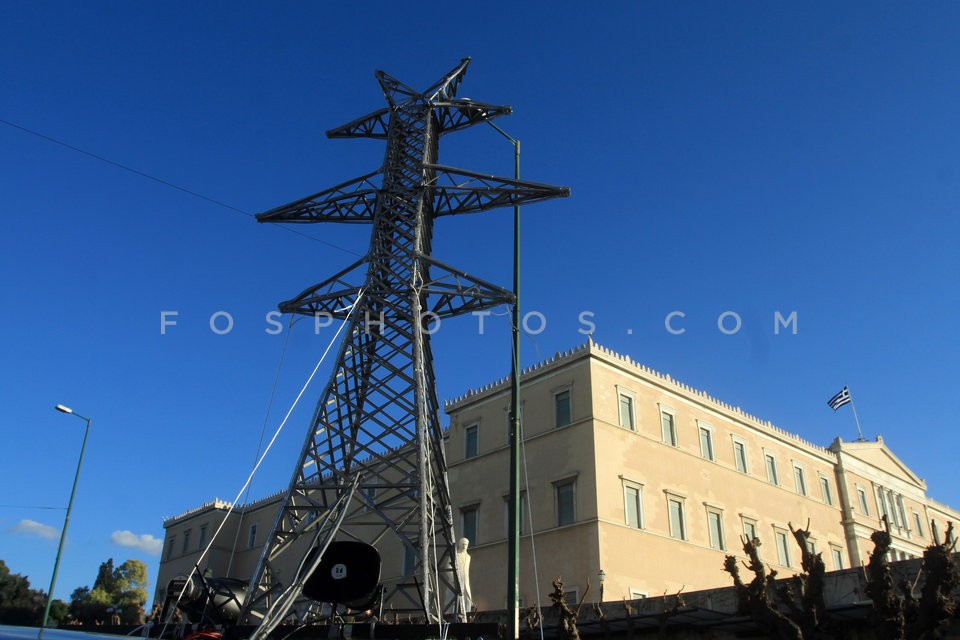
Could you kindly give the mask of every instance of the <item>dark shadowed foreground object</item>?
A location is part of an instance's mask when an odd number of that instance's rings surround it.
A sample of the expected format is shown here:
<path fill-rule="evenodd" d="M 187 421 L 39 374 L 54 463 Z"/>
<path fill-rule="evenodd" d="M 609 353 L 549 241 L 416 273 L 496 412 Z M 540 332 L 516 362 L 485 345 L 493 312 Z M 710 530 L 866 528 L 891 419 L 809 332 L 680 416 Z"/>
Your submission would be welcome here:
<path fill-rule="evenodd" d="M 355 541 L 336 541 L 331 543 L 317 568 L 308 578 L 303 589 L 304 595 L 318 602 L 342 604 L 354 609 L 366 609 L 372 605 L 378 592 L 381 560 L 379 552 L 371 545 Z"/>
<path fill-rule="evenodd" d="M 211 622 L 215 624 L 232 623 L 237 621 L 247 587 L 247 581 L 228 578 L 203 578 L 196 574 L 190 578 L 178 577 L 170 581 L 167 590 L 167 601 L 164 605 L 164 613 L 176 606 L 186 614 L 190 620 Z"/>

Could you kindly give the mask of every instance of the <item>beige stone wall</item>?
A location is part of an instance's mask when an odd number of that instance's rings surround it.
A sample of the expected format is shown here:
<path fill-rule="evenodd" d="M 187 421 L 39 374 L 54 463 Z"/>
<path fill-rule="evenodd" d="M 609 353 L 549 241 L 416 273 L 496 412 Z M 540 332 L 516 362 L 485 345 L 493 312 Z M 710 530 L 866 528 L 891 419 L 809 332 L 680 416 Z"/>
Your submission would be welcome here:
<path fill-rule="evenodd" d="M 226 515 L 226 509 L 206 507 L 169 520 L 165 524 L 165 539 L 156 581 L 155 601 L 161 602 L 165 596 L 167 583 L 175 577 L 189 574 L 199 562 L 201 570 L 209 569 L 215 576 L 248 579 L 255 568 L 264 541 L 273 525 L 276 508 L 274 500 L 270 500 L 243 513 L 242 523 L 239 512 L 231 513 L 220 533 L 214 538 L 215 533 Z M 248 546 L 249 529 L 253 524 L 258 528 L 254 547 Z M 201 554 L 213 539 L 213 543 L 207 555 L 201 561 Z M 201 546 L 200 531 L 202 527 L 206 527 L 206 538 Z M 187 550 L 182 545 L 186 531 L 190 532 Z M 237 538 L 238 525 L 241 533 Z"/>
<path fill-rule="evenodd" d="M 931 540 L 930 521 L 934 521 L 942 539 L 948 521 L 960 523 L 960 513 L 926 497 L 926 485 L 891 452 L 882 441 L 845 443 L 838 439 L 827 450 L 592 343 L 530 368 L 524 375 L 522 396 L 526 468 L 522 486 L 524 501 L 520 594 L 524 604 L 546 603 L 551 581 L 558 576 L 580 596 L 590 586 L 587 601 L 599 599 L 598 572 L 605 572 L 604 595 L 607 600 L 726 586 L 731 582 L 722 569 L 725 554 L 741 556 L 745 522 L 751 522 L 761 542 L 761 557 L 782 576 L 799 571 L 800 553 L 788 528 L 809 528 L 829 571 L 836 567 L 835 555 L 845 569 L 866 562 L 873 545 L 869 535 L 879 528 L 878 489 L 903 506 L 905 518 L 891 527 L 897 558 L 919 556 Z M 477 527 L 470 576 L 475 605 L 482 610 L 503 608 L 506 597 L 509 384 L 501 381 L 457 399 L 446 406 L 450 419 L 445 445 L 456 537 L 463 536 L 463 512 L 477 510 Z M 247 507 L 230 576 L 246 578 L 252 574 L 276 512 L 276 497 Z M 214 516 L 208 508 L 166 521 L 167 539 L 174 538 L 174 555 L 168 559 L 165 545 L 157 586 L 192 567 L 200 553 L 195 549 L 181 554 L 182 531 L 191 527 L 195 547 L 199 525 Z M 404 549 L 392 535 L 378 544 L 383 560 L 382 577 L 386 584 L 401 579 Z M 238 524 L 231 521 L 206 564 L 223 576 Z M 558 519 L 557 486 L 575 482 L 574 522 L 560 526 Z M 641 491 L 641 522 L 628 523 L 624 486 Z M 345 522 L 345 529 L 357 534 L 372 516 L 358 500 Z M 684 540 L 671 531 L 669 498 L 683 504 Z M 571 421 L 557 428 L 556 394 L 569 393 Z M 661 415 L 665 410 L 673 416 L 677 446 L 663 442 Z M 790 565 L 780 564 L 776 533 L 786 533 Z M 466 459 L 466 429 L 477 429 L 477 455 Z M 717 515 L 722 527 L 722 546 L 710 538 L 710 513 Z M 632 405 L 632 426 L 621 422 L 621 393 Z M 747 469 L 737 469 L 734 442 L 743 447 Z M 246 548 L 249 526 L 256 523 L 259 532 L 254 548 Z M 776 462 L 777 482 L 768 479 L 767 454 Z M 700 429 L 708 432 L 712 459 L 703 450 Z M 864 490 L 868 508 L 861 506 L 857 488 Z M 802 469 L 803 488 L 799 487 L 795 468 Z M 390 495 L 377 495 L 378 504 Z"/>
<path fill-rule="evenodd" d="M 590 578 L 593 597 L 598 597 L 597 573 L 604 569 L 606 598 L 717 586 L 729 580 L 722 568 L 724 554 L 740 552 L 744 517 L 753 522 L 764 545 L 763 556 L 783 574 L 799 569 L 799 550 L 788 536 L 790 567 L 779 567 L 774 539 L 775 529 L 787 533 L 789 523 L 802 528 L 809 519 L 814 540 L 832 568 L 831 549 L 841 550 L 843 566 L 849 566 L 832 453 L 722 407 L 667 380 L 639 373 L 636 367 L 613 359 L 580 356 L 569 359 L 567 368 L 548 365 L 532 372 L 524 381 L 522 392 L 530 483 L 528 498 L 533 509 L 541 567 L 540 593 L 547 591 L 554 563 L 561 574 L 572 575 L 567 584 L 583 589 Z M 485 570 L 470 576 L 476 601 L 498 607 L 505 597 L 505 498 L 507 491 L 506 409 L 509 398 L 503 386 L 460 402 L 451 413 L 448 454 L 455 515 L 464 508 L 480 508 L 479 541 L 473 553 Z M 554 483 L 570 476 L 577 476 L 577 527 L 594 533 L 577 537 L 556 535 Z M 553 427 L 553 394 L 570 387 L 573 399 L 573 424 L 558 430 Z M 642 490 L 643 529 L 627 526 L 624 502 L 624 483 Z M 683 501 L 687 540 L 671 538 L 667 500 L 669 495 Z M 663 443 L 660 418 L 661 407 L 673 412 L 678 442 L 676 448 Z M 480 444 L 478 457 L 464 461 L 464 429 L 479 426 Z M 708 509 L 721 515 L 723 548 L 711 548 L 707 519 Z M 633 400 L 634 431 L 621 427 L 619 397 L 622 392 Z M 745 446 L 748 473 L 737 471 L 733 456 L 733 437 Z M 700 426 L 710 429 L 714 460 L 704 460 L 699 434 Z M 764 453 L 775 455 L 779 476 L 777 485 L 767 482 Z M 806 495 L 799 495 L 795 482 L 794 463 L 804 471 Z M 525 597 L 533 588 L 525 572 L 521 579 L 521 592 Z M 829 505 L 821 492 L 820 476 L 829 483 Z"/>
<path fill-rule="evenodd" d="M 596 594 L 599 565 L 596 520 L 596 490 L 588 361 L 584 359 L 559 371 L 546 368 L 525 380 L 522 394 L 525 455 L 530 485 L 523 483 L 524 505 L 520 595 L 525 604 L 535 603 L 538 592 L 544 604 L 552 580 L 560 575 L 569 589 L 583 593 L 590 578 Z M 466 405 L 451 416 L 447 450 L 450 483 L 457 536 L 463 535 L 461 514 L 464 509 L 478 509 L 478 540 L 471 550 L 471 585 L 475 604 L 479 609 L 503 608 L 506 601 L 507 518 L 506 499 L 509 489 L 509 450 L 507 446 L 507 411 L 510 394 L 501 389 Z M 558 526 L 556 486 L 570 481 L 575 485 L 575 523 Z M 554 394 L 568 390 L 571 395 L 571 423 L 556 429 Z M 479 456 L 464 460 L 464 429 L 479 424 Z M 539 581 L 535 580 L 531 544 L 537 547 Z M 530 511 L 536 538 L 530 542 Z"/>
<path fill-rule="evenodd" d="M 960 513 L 949 507 L 932 500 L 928 500 L 925 506 L 928 522 L 927 526 L 928 530 L 927 533 L 932 540 L 933 536 L 929 530 L 931 526 L 935 527 L 937 537 L 936 542 L 943 542 L 948 530 L 948 523 L 953 523 L 954 527 L 953 538 L 960 537 Z M 931 520 L 934 524 L 930 525 Z"/>
<path fill-rule="evenodd" d="M 846 477 L 846 488 L 850 495 L 851 507 L 848 517 L 848 536 L 855 538 L 862 562 L 866 563 L 874 546 L 869 536 L 881 527 L 881 515 L 888 515 L 894 560 L 921 557 L 924 549 L 932 542 L 929 506 L 931 502 L 926 496 L 926 484 L 887 448 L 879 436 L 876 441 L 860 441 L 847 443 L 837 439 L 831 447 L 839 457 L 838 477 Z M 866 496 L 866 510 L 860 495 L 861 489 Z"/>
<path fill-rule="evenodd" d="M 630 367 L 595 359 L 592 364 L 600 528 L 601 558 L 606 578 L 605 596 L 615 598 L 638 593 L 649 595 L 719 586 L 730 581 L 722 569 L 725 554 L 742 555 L 743 518 L 753 521 L 762 544 L 761 555 L 783 575 L 799 570 L 799 551 L 791 537 L 789 541 L 790 567 L 779 566 L 773 528 L 788 532 L 788 523 L 804 528 L 808 521 L 818 550 L 823 551 L 830 568 L 830 548 L 846 549 L 832 466 L 833 455 L 822 449 L 809 447 L 769 429 L 761 429 L 739 415 L 730 415 L 695 395 L 637 376 Z M 642 487 L 643 522 L 640 529 L 627 525 L 623 486 Z M 679 499 L 683 505 L 686 540 L 672 538 L 667 498 Z M 635 431 L 620 426 L 620 393 L 634 398 Z M 672 411 L 678 446 L 663 443 L 661 408 Z M 722 547 L 711 547 L 707 511 L 720 515 Z M 763 452 L 771 452 L 777 460 L 779 485 L 767 482 Z M 747 473 L 738 471 L 734 462 L 733 437 L 745 445 Z M 795 463 L 803 470 L 807 496 L 799 495 L 792 470 Z M 700 427 L 709 429 L 713 461 L 701 450 Z M 821 475 L 828 480 L 830 505 L 824 500 L 819 481 Z"/>

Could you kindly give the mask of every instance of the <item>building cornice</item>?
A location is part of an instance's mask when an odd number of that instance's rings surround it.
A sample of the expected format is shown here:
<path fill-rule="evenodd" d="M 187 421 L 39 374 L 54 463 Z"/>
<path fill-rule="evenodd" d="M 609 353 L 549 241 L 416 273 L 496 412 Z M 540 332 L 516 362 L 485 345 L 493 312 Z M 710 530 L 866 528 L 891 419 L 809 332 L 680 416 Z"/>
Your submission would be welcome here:
<path fill-rule="evenodd" d="M 168 528 L 185 520 L 194 518 L 205 511 L 212 511 L 217 510 L 225 512 L 231 511 L 231 503 L 217 498 L 212 501 L 177 515 L 162 518 L 164 528 Z M 262 508 L 278 501 L 285 493 L 283 490 L 247 504 L 234 507 L 231 512 L 239 514 L 245 514 L 258 509 Z"/>
<path fill-rule="evenodd" d="M 634 360 L 629 356 L 620 354 L 595 342 L 591 337 L 586 342 L 565 352 L 559 352 L 549 359 L 521 370 L 521 382 L 530 382 L 534 379 L 583 359 L 591 357 L 627 372 L 650 384 L 676 394 L 690 402 L 715 412 L 727 418 L 766 433 L 772 437 L 798 445 L 830 461 L 836 461 L 836 454 L 826 447 L 811 442 L 766 420 L 762 420 L 736 407 L 713 397 L 706 392 L 674 379 L 669 374 L 661 373 Z M 444 410 L 448 414 L 509 390 L 510 380 L 508 376 L 469 391 L 444 403 Z"/>
<path fill-rule="evenodd" d="M 549 359 L 522 369 L 520 374 L 521 382 L 530 382 L 535 379 L 567 365 L 577 360 L 585 358 L 594 353 L 593 349 L 597 346 L 590 338 L 586 343 L 563 352 L 558 352 Z M 490 397 L 508 391 L 510 386 L 510 377 L 508 376 L 469 391 L 444 402 L 444 410 L 447 414 Z"/>
<path fill-rule="evenodd" d="M 197 516 L 204 511 L 222 510 L 227 511 L 230 507 L 230 503 L 217 498 L 213 500 L 175 516 L 165 517 L 162 518 L 164 528 L 177 524 L 179 521 Z"/>
<path fill-rule="evenodd" d="M 713 411 L 727 418 L 766 433 L 772 437 L 806 448 L 831 461 L 836 461 L 836 455 L 826 447 L 809 441 L 766 420 L 763 420 L 744 411 L 740 408 L 715 398 L 705 391 L 697 389 L 673 378 L 668 374 L 661 373 L 626 356 L 617 353 L 595 343 L 591 343 L 591 354 L 596 355 L 599 360 L 609 363 L 632 374 L 648 383 L 674 393 L 687 401 Z"/>
<path fill-rule="evenodd" d="M 960 512 L 950 506 L 933 499 L 927 496 L 925 496 L 927 507 L 941 512 L 948 516 L 953 517 L 955 521 L 960 521 Z"/>

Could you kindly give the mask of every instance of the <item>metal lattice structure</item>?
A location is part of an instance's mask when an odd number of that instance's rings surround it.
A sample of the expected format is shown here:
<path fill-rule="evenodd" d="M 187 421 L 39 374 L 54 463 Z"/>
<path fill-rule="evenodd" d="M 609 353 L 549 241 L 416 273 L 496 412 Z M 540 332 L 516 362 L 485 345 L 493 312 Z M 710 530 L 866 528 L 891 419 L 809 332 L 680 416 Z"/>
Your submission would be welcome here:
<path fill-rule="evenodd" d="M 510 108 L 455 98 L 470 59 L 465 59 L 428 89 L 419 93 L 380 70 L 375 74 L 389 106 L 327 132 L 330 138 L 374 138 L 386 140 L 385 160 L 380 170 L 256 216 L 259 221 L 284 223 L 369 222 L 373 228 L 368 253 L 346 269 L 279 306 L 284 313 L 327 316 L 346 320 L 345 334 L 331 378 L 317 405 L 295 471 L 249 587 L 244 609 L 248 622 L 287 616 L 300 594 L 303 579 L 320 560 L 310 549 L 323 549 L 335 535 L 379 545 L 400 543 L 405 553 L 405 575 L 383 596 L 397 608 L 414 609 L 432 621 L 454 612 L 461 620 L 464 613 L 454 555 L 455 543 L 429 337 L 431 322 L 511 302 L 513 294 L 431 258 L 432 231 L 435 218 L 567 196 L 569 188 L 483 175 L 436 164 L 440 136 L 510 113 Z M 349 525 L 339 526 L 349 508 Z"/>

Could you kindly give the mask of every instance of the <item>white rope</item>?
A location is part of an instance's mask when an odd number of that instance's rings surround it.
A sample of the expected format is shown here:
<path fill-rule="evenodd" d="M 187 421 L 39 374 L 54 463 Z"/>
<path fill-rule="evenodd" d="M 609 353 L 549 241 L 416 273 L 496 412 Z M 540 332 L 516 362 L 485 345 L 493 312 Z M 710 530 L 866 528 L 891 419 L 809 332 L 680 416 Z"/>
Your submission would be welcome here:
<path fill-rule="evenodd" d="M 540 618 L 538 626 L 540 639 L 544 640 L 542 609 L 539 587 L 540 583 L 535 541 L 535 530 L 533 524 L 532 495 L 530 487 L 526 454 L 525 440 L 523 436 L 523 413 L 521 412 L 518 421 L 520 425 L 520 443 L 524 474 L 524 482 L 527 498 L 527 510 L 528 516 L 527 520 L 530 533 L 531 551 L 534 574 L 534 589 L 538 614 Z M 511 326 L 531 341 L 537 356 L 536 361 L 542 361 L 539 344 L 533 334 L 526 331 L 521 327 L 514 326 L 511 318 Z M 520 375 L 519 365 L 517 375 Z"/>
<path fill-rule="evenodd" d="M 532 504 L 526 455 L 525 440 L 523 436 L 523 417 L 521 412 L 519 423 L 520 423 L 520 438 L 524 472 L 524 482 L 527 498 L 528 526 L 530 531 L 531 551 L 532 559 L 533 563 L 535 592 L 538 615 L 540 618 L 538 628 L 541 640 L 544 640 L 542 606 L 539 588 L 540 583 L 535 542 L 535 536 L 533 522 Z"/>
<path fill-rule="evenodd" d="M 277 368 L 273 385 L 262 425 L 256 453 L 254 457 L 255 464 L 261 453 L 264 439 L 277 389 L 289 341 L 289 338 L 296 320 L 295 316 L 291 315 L 288 325 L 288 329 L 284 339 L 283 346 Z M 242 529 L 244 516 L 241 512 L 238 522 L 225 575 L 229 576 L 232 568 Z M 249 487 L 244 498 L 244 502 L 249 502 L 250 489 Z"/>
<path fill-rule="evenodd" d="M 349 312 L 321 356 L 319 360 L 298 394 L 266 447 L 254 466 L 243 485 L 230 505 L 223 519 L 188 575 L 174 605 L 174 610 L 178 606 L 187 587 L 190 583 L 197 570 L 212 548 L 213 544 L 225 525 L 229 516 L 235 509 L 237 503 L 250 485 L 255 475 L 283 429 L 287 421 L 314 378 L 332 347 L 334 345 L 362 299 L 364 292 L 362 288 L 358 293 L 357 299 L 351 306 Z M 168 623 L 165 622 L 164 626 L 161 630 L 160 637 L 165 632 Z"/>

